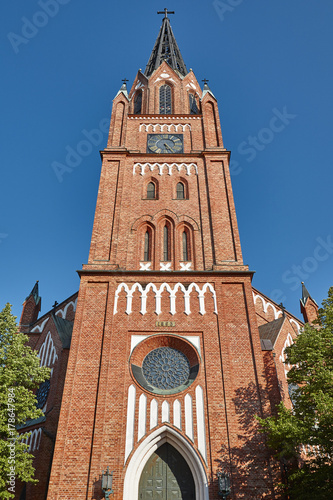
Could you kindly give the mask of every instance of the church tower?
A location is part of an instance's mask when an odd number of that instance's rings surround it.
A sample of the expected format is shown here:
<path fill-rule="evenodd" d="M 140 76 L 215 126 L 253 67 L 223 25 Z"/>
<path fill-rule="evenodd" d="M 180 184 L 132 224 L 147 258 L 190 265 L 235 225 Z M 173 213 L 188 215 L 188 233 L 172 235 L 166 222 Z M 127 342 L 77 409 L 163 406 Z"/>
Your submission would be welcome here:
<path fill-rule="evenodd" d="M 229 153 L 223 143 L 217 101 L 206 80 L 202 90 L 193 72 L 187 69 L 176 41 L 165 9 L 161 28 L 144 73 L 139 71 L 129 93 L 125 80 L 114 100 L 107 146 L 101 153 L 102 168 L 89 259 L 80 272 L 81 281 L 63 396 L 48 496 L 49 500 L 111 499 L 116 500 L 218 500 L 219 483 L 230 482 L 230 498 L 274 499 L 274 471 L 262 438 L 257 429 L 255 415 L 267 415 L 266 381 L 251 286 L 252 273 L 243 263 L 229 170 Z M 112 491 L 104 487 L 102 473 L 112 471 Z"/>

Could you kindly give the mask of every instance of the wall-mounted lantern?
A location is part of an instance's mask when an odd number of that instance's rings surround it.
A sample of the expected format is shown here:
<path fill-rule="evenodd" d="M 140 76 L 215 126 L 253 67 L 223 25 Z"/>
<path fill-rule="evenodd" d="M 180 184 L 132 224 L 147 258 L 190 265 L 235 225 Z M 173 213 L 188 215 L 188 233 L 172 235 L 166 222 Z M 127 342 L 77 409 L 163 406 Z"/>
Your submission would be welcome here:
<path fill-rule="evenodd" d="M 219 488 L 218 491 L 219 496 L 221 496 L 223 500 L 226 500 L 228 496 L 231 492 L 231 487 L 230 476 L 228 473 L 222 472 L 217 472 Z"/>
<path fill-rule="evenodd" d="M 109 472 L 109 468 L 108 466 L 106 472 L 102 471 L 102 489 L 105 496 L 105 500 L 109 500 L 110 496 L 110 494 L 114 493 L 112 489 L 113 475 L 113 471 Z"/>

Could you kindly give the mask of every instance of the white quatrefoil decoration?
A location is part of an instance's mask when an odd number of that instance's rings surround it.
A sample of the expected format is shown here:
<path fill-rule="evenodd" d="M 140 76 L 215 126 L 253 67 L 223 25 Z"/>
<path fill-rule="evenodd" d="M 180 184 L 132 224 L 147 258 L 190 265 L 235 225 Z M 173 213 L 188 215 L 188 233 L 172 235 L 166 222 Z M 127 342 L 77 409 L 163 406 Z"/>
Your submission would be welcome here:
<path fill-rule="evenodd" d="M 151 262 L 140 262 L 140 271 L 147 271 L 152 269 L 150 269 L 151 263 Z"/>
<path fill-rule="evenodd" d="M 189 262 L 187 263 L 180 263 L 180 270 L 183 271 L 190 271 L 191 269 L 191 264 L 193 263 Z"/>
<path fill-rule="evenodd" d="M 171 271 L 171 262 L 166 263 L 162 263 L 161 261 L 160 266 L 160 270 L 163 271 Z"/>

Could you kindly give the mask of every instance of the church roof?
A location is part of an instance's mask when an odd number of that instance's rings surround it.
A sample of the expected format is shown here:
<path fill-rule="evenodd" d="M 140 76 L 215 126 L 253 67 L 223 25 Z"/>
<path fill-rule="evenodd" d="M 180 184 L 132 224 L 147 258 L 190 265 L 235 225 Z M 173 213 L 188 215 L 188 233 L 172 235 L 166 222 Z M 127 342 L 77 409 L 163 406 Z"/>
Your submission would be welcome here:
<path fill-rule="evenodd" d="M 180 51 L 171 27 L 170 20 L 167 16 L 168 12 L 165 8 L 165 14 L 160 31 L 144 73 L 146 77 L 150 77 L 155 70 L 165 61 L 176 71 L 181 75 L 185 77 L 188 72 Z M 162 11 L 157 13 L 163 13 Z M 173 11 L 168 13 L 174 13 Z"/>
<path fill-rule="evenodd" d="M 263 325 L 259 326 L 259 331 L 260 339 L 263 340 L 267 340 L 271 341 L 273 348 L 275 343 L 283 324 L 285 318 L 283 316 L 279 318 Z"/>
<path fill-rule="evenodd" d="M 63 348 L 70 348 L 72 334 L 73 326 L 73 322 L 67 320 L 62 318 L 57 315 L 53 315 L 53 319 L 59 335 L 60 339 L 61 339 Z"/>

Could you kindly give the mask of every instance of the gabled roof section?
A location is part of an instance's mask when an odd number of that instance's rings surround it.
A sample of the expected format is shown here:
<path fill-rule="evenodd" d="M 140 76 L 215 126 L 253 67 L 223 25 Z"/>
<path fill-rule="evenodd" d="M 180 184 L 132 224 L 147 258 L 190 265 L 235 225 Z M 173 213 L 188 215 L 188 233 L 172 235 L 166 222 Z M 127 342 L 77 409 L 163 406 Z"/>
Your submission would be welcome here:
<path fill-rule="evenodd" d="M 70 348 L 73 326 L 73 322 L 67 320 L 62 318 L 57 315 L 53 315 L 53 320 L 60 338 L 62 343 L 63 348 Z"/>
<path fill-rule="evenodd" d="M 263 340 L 269 340 L 271 343 L 274 348 L 274 346 L 281 329 L 285 319 L 284 317 L 281 317 L 277 319 L 266 324 L 259 326 L 259 331 L 260 339 Z"/>
<path fill-rule="evenodd" d="M 185 76 L 188 72 L 179 48 L 172 30 L 169 18 L 167 16 L 167 11 L 165 8 L 165 14 L 160 31 L 144 73 L 147 78 L 149 78 L 157 68 L 161 65 L 163 61 L 167 62 L 171 68 L 178 72 L 180 75 Z"/>

